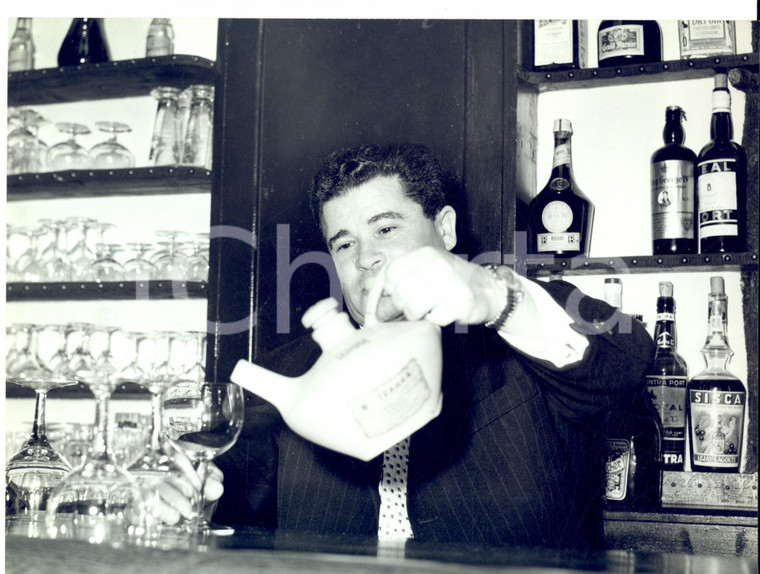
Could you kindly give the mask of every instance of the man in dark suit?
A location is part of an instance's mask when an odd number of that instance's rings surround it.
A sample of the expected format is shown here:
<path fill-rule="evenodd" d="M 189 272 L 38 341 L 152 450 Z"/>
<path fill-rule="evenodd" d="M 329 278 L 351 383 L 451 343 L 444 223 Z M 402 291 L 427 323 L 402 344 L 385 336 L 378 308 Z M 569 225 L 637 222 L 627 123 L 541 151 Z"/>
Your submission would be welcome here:
<path fill-rule="evenodd" d="M 592 434 L 606 410 L 640 386 L 655 349 L 650 337 L 637 322 L 627 322 L 631 329 L 613 329 L 615 310 L 604 303 L 584 296 L 565 281 L 540 283 L 522 278 L 505 266 L 481 267 L 451 253 L 457 242 L 455 210 L 446 202 L 441 170 L 436 160 L 421 145 L 364 146 L 331 154 L 315 179 L 310 202 L 341 282 L 346 307 L 358 325 L 363 325 L 367 295 L 382 269 L 386 280 L 376 314 L 383 321 L 425 318 L 443 327 L 443 405 L 441 414 L 398 446 L 402 450 L 365 462 L 322 448 L 291 432 L 272 405 L 250 394 L 245 430 L 234 448 L 216 461 L 224 474 L 224 491 L 214 516 L 217 522 L 323 533 L 342 533 L 446 542 L 470 542 L 589 549 L 601 543 L 601 458 L 593 455 Z M 297 376 L 307 371 L 321 354 L 318 345 L 308 336 L 266 356 L 261 364 L 284 375 Z"/>

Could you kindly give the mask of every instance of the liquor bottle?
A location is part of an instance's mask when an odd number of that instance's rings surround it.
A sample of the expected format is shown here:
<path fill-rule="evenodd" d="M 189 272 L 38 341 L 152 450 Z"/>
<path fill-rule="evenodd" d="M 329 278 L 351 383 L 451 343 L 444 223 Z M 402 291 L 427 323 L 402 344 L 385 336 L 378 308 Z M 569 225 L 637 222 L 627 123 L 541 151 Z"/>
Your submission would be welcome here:
<path fill-rule="evenodd" d="M 738 144 L 732 141 L 733 129 L 731 114 L 731 99 L 727 83 L 727 74 L 719 71 L 715 76 L 715 86 L 712 93 L 712 103 L 713 107 L 710 131 L 711 141 L 703 147 L 698 156 L 697 171 L 697 194 L 700 253 L 743 252 L 746 232 L 746 180 L 747 162 L 745 150 Z"/>
<path fill-rule="evenodd" d="M 32 18 L 18 18 L 16 28 L 11 38 L 9 47 L 8 58 L 8 71 L 13 72 L 30 70 L 34 70 L 34 60 L 35 48 L 32 37 Z"/>
<path fill-rule="evenodd" d="M 708 305 L 708 335 L 702 350 L 706 363 L 706 369 L 692 378 L 687 387 L 687 424 L 691 454 L 692 471 L 723 472 L 738 472 L 742 456 L 744 422 L 746 403 L 746 390 L 744 384 L 726 369 L 733 354 L 727 340 L 727 298 L 722 277 L 710 277 L 711 288 Z"/>
<path fill-rule="evenodd" d="M 661 61 L 662 57 L 661 34 L 659 24 L 654 20 L 603 20 L 600 24 L 598 30 L 598 67 L 606 67 L 633 64 L 657 62 Z"/>
<path fill-rule="evenodd" d="M 680 54 L 682 59 L 730 54 L 736 54 L 735 22 L 727 20 L 678 20 Z"/>
<path fill-rule="evenodd" d="M 173 26 L 169 18 L 154 18 L 151 22 L 149 28 L 146 41 L 146 57 L 154 57 L 172 55 L 174 52 L 174 31 Z"/>
<path fill-rule="evenodd" d="M 660 282 L 655 332 L 656 351 L 654 361 L 646 376 L 649 395 L 659 414 L 662 425 L 662 450 L 661 469 L 666 470 L 683 470 L 685 444 L 687 367 L 686 362 L 676 351 L 677 343 L 675 317 L 675 302 L 673 296 L 673 286 L 671 282 Z"/>
<path fill-rule="evenodd" d="M 581 191 L 573 177 L 571 150 L 572 125 L 568 119 L 556 119 L 554 123 L 554 152 L 553 165 L 549 181 L 537 196 L 530 202 L 528 210 L 528 252 L 532 254 L 545 254 L 560 257 L 572 257 L 580 254 L 587 255 L 589 251 L 594 212 L 594 205 Z"/>
<path fill-rule="evenodd" d="M 600 428 L 599 444 L 604 461 L 604 503 L 609 510 L 649 510 L 659 507 L 661 495 L 660 462 L 662 429 L 659 415 L 648 395 L 648 387 L 642 383 L 638 388 L 614 407 L 603 417 Z M 620 278 L 605 278 L 604 291 L 604 301 L 622 312 L 622 283 Z M 625 331 L 624 321 L 618 318 L 617 327 L 612 333 Z M 627 332 L 630 332 L 630 316 L 621 313 L 621 317 L 628 320 Z"/>
<path fill-rule="evenodd" d="M 696 153 L 683 145 L 685 138 L 682 122 L 687 117 L 679 106 L 669 106 L 666 110 L 666 120 L 663 136 L 665 146 L 654 152 L 650 160 L 653 254 L 688 254 L 697 252 L 696 230 L 694 225 L 695 205 L 695 179 Z"/>
<path fill-rule="evenodd" d="M 533 67 L 537 70 L 553 70 L 587 68 L 587 22 L 583 20 L 568 20 L 535 20 L 533 24 L 533 52 L 534 56 Z"/>
<path fill-rule="evenodd" d="M 58 54 L 58 66 L 69 66 L 90 63 L 101 63 L 110 61 L 110 53 L 101 18 L 74 18 Z"/>

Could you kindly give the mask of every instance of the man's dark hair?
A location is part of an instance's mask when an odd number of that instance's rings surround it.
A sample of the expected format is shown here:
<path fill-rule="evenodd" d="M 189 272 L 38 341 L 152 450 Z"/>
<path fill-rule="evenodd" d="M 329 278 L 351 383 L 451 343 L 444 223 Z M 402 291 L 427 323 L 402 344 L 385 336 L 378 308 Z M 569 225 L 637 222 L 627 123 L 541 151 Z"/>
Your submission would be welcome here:
<path fill-rule="evenodd" d="M 322 230 L 322 207 L 327 201 L 342 194 L 347 190 L 362 184 L 377 176 L 399 176 L 407 197 L 421 206 L 425 216 L 431 219 L 446 205 L 444 185 L 444 175 L 438 161 L 424 145 L 406 143 L 380 146 L 372 144 L 338 150 L 328 157 L 314 179 L 310 195 L 310 206 L 318 225 Z"/>

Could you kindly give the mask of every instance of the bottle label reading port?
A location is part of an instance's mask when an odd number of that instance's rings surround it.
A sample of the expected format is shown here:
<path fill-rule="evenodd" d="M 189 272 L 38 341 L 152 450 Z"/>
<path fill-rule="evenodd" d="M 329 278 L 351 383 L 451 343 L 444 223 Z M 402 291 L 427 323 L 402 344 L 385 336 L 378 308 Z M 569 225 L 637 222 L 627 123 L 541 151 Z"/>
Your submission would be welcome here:
<path fill-rule="evenodd" d="M 663 434 L 663 438 L 671 440 L 685 441 L 685 407 L 687 376 L 657 376 L 651 375 L 646 377 L 648 392 L 661 418 Z"/>
<path fill-rule="evenodd" d="M 644 55 L 645 51 L 644 46 L 644 32 L 643 25 L 637 24 L 627 24 L 623 25 L 613 26 L 600 31 L 598 35 L 599 57 L 600 61 L 610 58 L 622 56 L 639 56 Z"/>
<path fill-rule="evenodd" d="M 717 159 L 701 162 L 698 166 L 697 188 L 699 211 L 699 239 L 720 236 L 738 236 L 737 176 L 737 162 L 732 159 Z"/>
<path fill-rule="evenodd" d="M 729 470 L 738 470 L 742 443 L 744 412 L 746 397 L 744 392 L 734 392 L 711 390 L 691 390 L 689 394 L 690 412 L 690 442 L 694 464 Z"/>

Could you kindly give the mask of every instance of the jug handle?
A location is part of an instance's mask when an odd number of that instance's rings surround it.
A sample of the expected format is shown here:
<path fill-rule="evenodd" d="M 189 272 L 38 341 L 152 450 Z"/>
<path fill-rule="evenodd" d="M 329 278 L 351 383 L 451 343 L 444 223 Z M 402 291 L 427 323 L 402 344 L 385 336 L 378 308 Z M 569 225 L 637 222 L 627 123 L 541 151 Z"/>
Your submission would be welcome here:
<path fill-rule="evenodd" d="M 371 327 L 381 322 L 376 313 L 380 298 L 381 297 L 384 285 L 386 271 L 386 267 L 383 267 L 380 271 L 373 285 L 368 294 L 365 306 L 364 315 L 364 327 Z"/>

